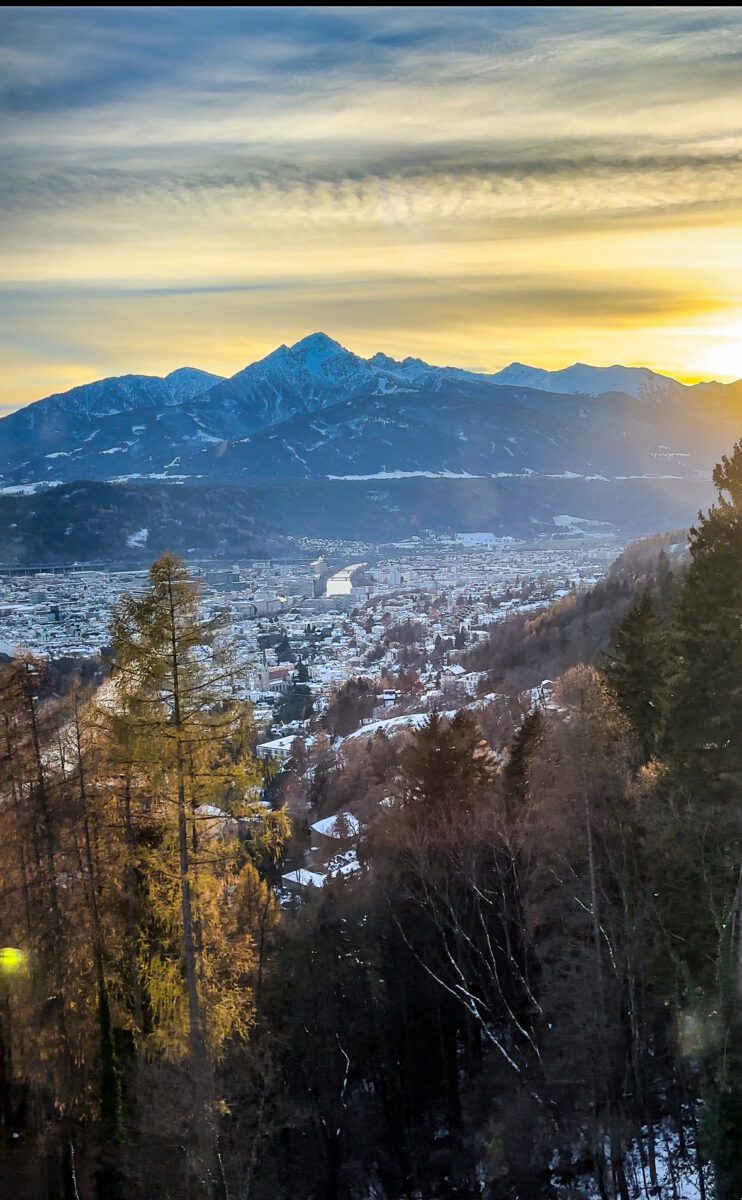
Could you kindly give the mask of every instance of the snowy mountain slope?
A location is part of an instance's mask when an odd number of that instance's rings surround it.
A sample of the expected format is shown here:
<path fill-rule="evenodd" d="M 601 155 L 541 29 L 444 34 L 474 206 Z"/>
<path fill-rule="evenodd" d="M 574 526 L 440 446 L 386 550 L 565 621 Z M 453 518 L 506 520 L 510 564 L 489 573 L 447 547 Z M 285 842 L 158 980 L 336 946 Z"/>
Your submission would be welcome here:
<path fill-rule="evenodd" d="M 300 414 L 243 438 L 197 447 L 180 458 L 180 468 L 186 474 L 212 478 L 218 468 L 219 478 L 244 482 L 409 473 L 472 475 L 538 473 L 644 473 L 652 468 L 641 447 L 626 444 L 621 427 L 597 429 L 581 417 L 582 405 L 569 396 L 553 412 L 545 411 L 535 394 L 471 380 L 435 379 L 432 384 L 421 382 L 419 388 L 378 392 L 375 382 L 334 406 L 310 414 Z"/>
<path fill-rule="evenodd" d="M 165 377 L 130 376 L 100 381 L 43 400 L 0 420 L 0 489 L 84 479 L 231 480 L 235 482 L 412 474 L 635 476 L 707 476 L 717 456 L 739 436 L 742 419 L 742 385 L 705 384 L 688 387 L 642 368 L 594 368 L 579 364 L 556 373 L 515 364 L 491 376 L 380 354 L 364 360 L 321 332 L 274 351 L 226 381 L 192 368 L 182 368 Z"/>
<path fill-rule="evenodd" d="M 162 411 L 179 406 L 213 385 L 220 377 L 194 368 L 182 368 L 165 377 L 130 375 L 106 379 L 74 388 L 67 392 L 54 394 L 8 415 L 0 421 L 0 473 L 7 475 L 14 465 L 25 460 L 40 465 L 48 454 L 66 455 L 78 445 L 89 444 L 96 437 L 100 421 L 122 414 L 138 412 L 144 409 Z"/>
<path fill-rule="evenodd" d="M 577 395 L 595 396 L 607 393 L 622 393 L 638 399 L 661 402 L 679 398 L 693 389 L 672 379 L 645 368 L 615 365 L 610 367 L 594 367 L 580 362 L 561 370 L 549 371 L 519 363 L 514 363 L 489 377 L 491 382 L 535 388 L 543 391 Z"/>
<path fill-rule="evenodd" d="M 202 393 L 220 381 L 220 377 L 194 368 L 181 368 L 162 378 L 157 376 L 129 375 L 108 378 L 76 387 L 66 392 L 53 394 L 4 418 L 2 425 L 3 429 L 18 423 L 30 429 L 53 416 L 68 419 L 75 417 L 101 417 L 146 406 L 163 406 L 178 405 Z"/>
<path fill-rule="evenodd" d="M 375 378 L 349 397 L 314 412 L 301 412 L 254 432 L 233 436 L 234 412 L 206 404 L 202 398 L 188 405 L 144 408 L 96 419 L 88 436 L 68 436 L 41 454 L 6 465 L 0 489 L 36 483 L 80 480 L 195 480 L 246 483 L 328 478 L 352 479 L 396 475 L 542 476 L 549 477 L 708 477 L 714 461 L 739 433 L 736 412 L 724 409 L 709 421 L 710 405 L 655 405 L 621 394 L 590 398 L 495 385 L 477 380 L 436 378 L 418 385 L 381 390 Z"/>
<path fill-rule="evenodd" d="M 223 377 L 193 367 L 183 367 L 175 370 L 164 377 L 164 382 L 167 386 L 171 399 L 168 403 L 175 404 L 181 404 L 191 400 L 223 381 Z"/>
<path fill-rule="evenodd" d="M 246 434 L 302 413 L 311 413 L 334 404 L 385 375 L 385 371 L 347 350 L 323 333 L 316 333 L 290 346 L 282 345 L 270 354 L 202 395 L 197 403 L 198 415 L 210 425 L 218 415 L 221 433 Z"/>

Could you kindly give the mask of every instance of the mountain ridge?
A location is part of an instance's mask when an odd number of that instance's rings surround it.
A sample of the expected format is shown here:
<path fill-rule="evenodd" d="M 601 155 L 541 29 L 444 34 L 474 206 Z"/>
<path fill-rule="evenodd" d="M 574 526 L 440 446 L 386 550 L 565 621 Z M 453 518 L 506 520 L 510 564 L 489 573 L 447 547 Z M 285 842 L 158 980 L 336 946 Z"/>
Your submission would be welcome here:
<path fill-rule="evenodd" d="M 493 373 L 452 366 L 431 364 L 411 355 L 399 361 L 379 350 L 368 358 L 357 355 L 323 332 L 319 331 L 304 337 L 290 346 L 284 343 L 228 378 L 194 367 L 179 367 L 163 376 L 132 373 L 95 380 L 39 399 L 0 418 L 0 429 L 4 421 L 42 405 L 57 407 L 62 399 L 73 409 L 79 396 L 111 390 L 125 398 L 128 388 L 137 383 L 156 392 L 161 383 L 172 397 L 170 403 L 180 403 L 195 399 L 227 384 L 236 384 L 253 374 L 264 373 L 266 365 L 275 366 L 291 359 L 303 361 L 321 369 L 327 362 L 330 352 L 355 364 L 363 383 L 378 375 L 388 374 L 410 381 L 423 375 L 438 375 L 486 381 L 496 384 L 518 385 L 565 394 L 596 395 L 619 390 L 642 399 L 641 385 L 651 381 L 685 391 L 708 387 L 734 389 L 742 383 L 742 379 L 726 384 L 711 379 L 688 385 L 649 368 L 616 364 L 600 366 L 576 362 L 566 367 L 551 370 L 515 361 Z M 173 389 L 172 384 L 186 376 L 194 379 L 194 387 Z M 97 411 L 104 416 L 143 404 L 137 403 Z"/>
<path fill-rule="evenodd" d="M 671 480 L 708 481 L 715 460 L 739 437 L 742 418 L 742 384 L 683 384 L 645 368 L 573 366 L 555 373 L 517 363 L 493 375 L 450 367 L 436 367 L 412 356 L 399 360 L 379 352 L 367 359 L 355 354 L 324 333 L 314 333 L 290 346 L 283 344 L 228 379 L 185 366 L 164 377 L 129 375 L 100 381 L 48 397 L 0 420 L 0 494 L 12 495 L 80 481 L 136 485 L 173 484 L 299 487 L 311 482 L 332 481 L 351 499 L 362 494 L 352 483 L 381 481 L 409 499 L 421 491 L 401 485 L 403 480 L 520 480 L 518 496 L 526 495 L 530 480 L 581 480 L 630 488 L 632 480 L 654 480 L 659 490 Z"/>

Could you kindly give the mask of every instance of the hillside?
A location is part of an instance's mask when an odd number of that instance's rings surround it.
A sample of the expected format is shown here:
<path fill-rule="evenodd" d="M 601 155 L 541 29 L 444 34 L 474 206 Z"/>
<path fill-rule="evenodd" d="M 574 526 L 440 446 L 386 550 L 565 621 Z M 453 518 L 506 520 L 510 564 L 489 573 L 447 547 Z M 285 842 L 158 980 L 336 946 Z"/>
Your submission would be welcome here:
<path fill-rule="evenodd" d="M 145 563 L 164 549 L 213 557 L 234 557 L 297 552 L 297 539 L 343 539 L 382 543 L 420 536 L 431 530 L 446 534 L 490 532 L 519 539 L 616 534 L 624 539 L 641 536 L 648 528 L 671 529 L 690 524 L 712 497 L 710 484 L 680 480 L 601 481 L 597 480 L 527 478 L 482 479 L 413 477 L 367 481 L 332 480 L 269 482 L 249 487 L 228 484 L 74 483 L 32 494 L 0 494 L 0 564 L 44 564 L 74 561 L 125 561 Z"/>

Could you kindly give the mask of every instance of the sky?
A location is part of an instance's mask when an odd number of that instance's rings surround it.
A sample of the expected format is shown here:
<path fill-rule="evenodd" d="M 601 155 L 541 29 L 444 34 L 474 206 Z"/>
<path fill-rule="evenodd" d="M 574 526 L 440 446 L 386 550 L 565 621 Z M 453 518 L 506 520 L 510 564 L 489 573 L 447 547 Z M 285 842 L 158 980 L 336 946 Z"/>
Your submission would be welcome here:
<path fill-rule="evenodd" d="M 321 329 L 360 354 L 416 355 L 435 363 L 494 371 L 514 360 L 557 369 L 575 361 L 645 365 L 685 380 L 742 377 L 742 7 L 497 7 L 89 8 L 29 6 L 0 8 L 0 412 L 92 379 L 130 372 L 162 374 L 185 364 L 229 375 L 278 346 Z"/>

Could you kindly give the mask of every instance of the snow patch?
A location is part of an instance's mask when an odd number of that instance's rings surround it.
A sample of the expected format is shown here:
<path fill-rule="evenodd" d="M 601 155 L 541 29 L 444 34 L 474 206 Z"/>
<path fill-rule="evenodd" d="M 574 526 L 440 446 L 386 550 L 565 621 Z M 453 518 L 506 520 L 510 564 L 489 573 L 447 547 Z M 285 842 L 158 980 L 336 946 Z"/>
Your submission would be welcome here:
<path fill-rule="evenodd" d="M 127 536 L 127 545 L 132 548 L 145 546 L 147 543 L 149 535 L 148 528 L 145 527 Z"/>
<path fill-rule="evenodd" d="M 372 474 L 328 475 L 328 479 L 336 481 L 366 481 L 392 479 L 416 478 L 447 479 L 482 479 L 488 477 L 484 475 L 474 475 L 468 472 L 454 472 L 447 470 L 439 471 L 421 470 L 409 471 L 396 470 L 392 471 L 380 471 Z"/>

